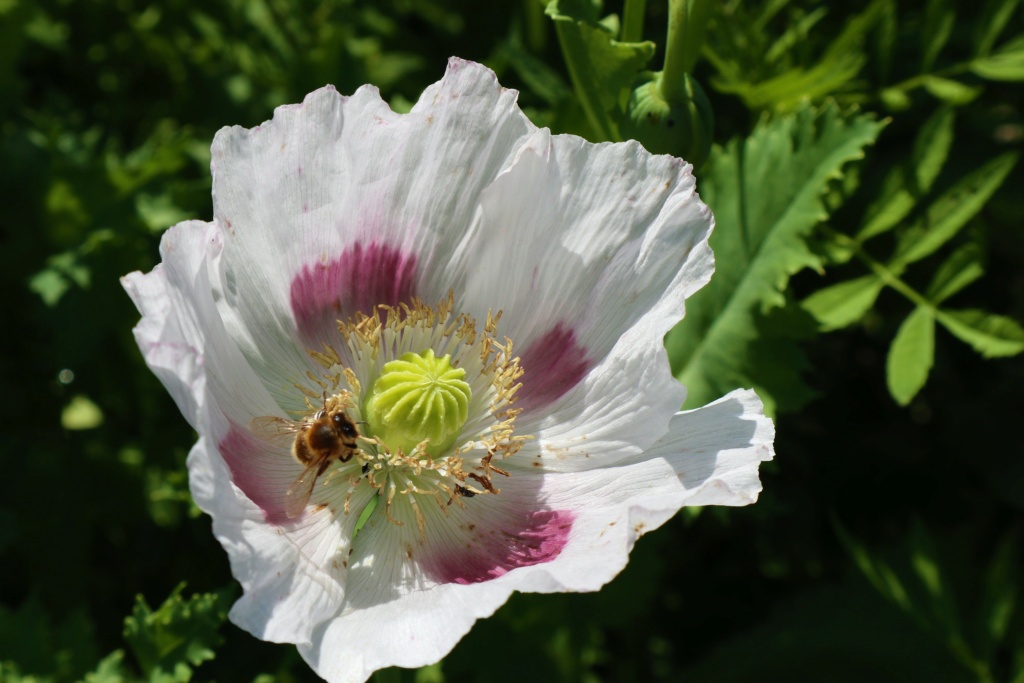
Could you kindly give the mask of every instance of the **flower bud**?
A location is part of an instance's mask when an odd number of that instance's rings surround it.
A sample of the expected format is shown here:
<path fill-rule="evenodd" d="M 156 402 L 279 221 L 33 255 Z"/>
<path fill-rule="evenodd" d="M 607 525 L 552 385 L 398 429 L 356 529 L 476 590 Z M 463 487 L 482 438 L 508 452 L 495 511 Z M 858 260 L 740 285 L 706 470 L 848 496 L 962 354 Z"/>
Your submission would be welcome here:
<path fill-rule="evenodd" d="M 620 125 L 620 131 L 624 138 L 635 138 L 650 152 L 678 156 L 698 167 L 706 160 L 711 148 L 713 132 L 713 114 L 711 106 L 702 88 L 689 74 L 684 74 L 682 87 L 671 89 L 679 94 L 668 101 L 663 95 L 666 90 L 661 82 L 662 72 L 645 72 L 632 92 L 627 107 L 626 115 Z"/>

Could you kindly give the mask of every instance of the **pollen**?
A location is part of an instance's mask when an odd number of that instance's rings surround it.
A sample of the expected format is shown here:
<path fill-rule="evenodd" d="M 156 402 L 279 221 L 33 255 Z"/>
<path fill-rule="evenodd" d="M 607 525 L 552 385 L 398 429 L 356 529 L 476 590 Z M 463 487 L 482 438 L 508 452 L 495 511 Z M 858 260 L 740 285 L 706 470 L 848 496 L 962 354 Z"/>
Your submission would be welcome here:
<path fill-rule="evenodd" d="M 493 477 L 510 475 L 498 463 L 516 453 L 530 436 L 515 433 L 515 420 L 520 411 L 514 406 L 522 372 L 510 338 L 498 338 L 499 313 L 489 312 L 482 326 L 468 314 L 453 313 L 453 293 L 432 307 L 416 299 L 397 307 L 380 305 L 369 314 L 360 313 L 338 324 L 342 345 L 308 352 L 325 370 L 322 376 L 307 379 L 308 393 L 328 391 L 352 395 L 349 418 L 360 427 L 359 451 L 345 470 L 347 477 L 327 477 L 326 484 L 348 486 L 343 513 L 360 515 L 364 510 L 349 508 L 354 494 L 363 485 L 377 490 L 376 514 L 397 525 L 416 524 L 422 538 L 427 520 L 422 505 L 436 505 L 446 513 L 451 505 L 465 506 L 464 499 L 501 493 Z"/>

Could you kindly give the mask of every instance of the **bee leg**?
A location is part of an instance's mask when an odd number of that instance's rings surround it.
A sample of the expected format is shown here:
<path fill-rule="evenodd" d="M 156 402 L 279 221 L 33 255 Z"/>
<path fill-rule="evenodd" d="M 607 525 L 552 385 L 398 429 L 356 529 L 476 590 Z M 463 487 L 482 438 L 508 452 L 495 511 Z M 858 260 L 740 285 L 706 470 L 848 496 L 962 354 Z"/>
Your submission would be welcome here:
<path fill-rule="evenodd" d="M 317 472 L 317 477 L 321 476 L 326 470 L 331 463 L 331 459 L 324 459 L 318 467 Z"/>

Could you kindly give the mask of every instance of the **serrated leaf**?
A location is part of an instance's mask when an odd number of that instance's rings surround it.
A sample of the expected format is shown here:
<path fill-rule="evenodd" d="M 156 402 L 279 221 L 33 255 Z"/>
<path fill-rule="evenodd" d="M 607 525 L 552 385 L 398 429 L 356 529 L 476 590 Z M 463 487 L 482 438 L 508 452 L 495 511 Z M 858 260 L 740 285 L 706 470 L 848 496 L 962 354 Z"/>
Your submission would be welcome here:
<path fill-rule="evenodd" d="M 891 265 L 897 269 L 928 256 L 957 234 L 966 223 L 978 213 L 992 195 L 1001 185 L 1018 160 L 1017 153 L 1006 153 L 963 177 L 929 206 L 923 219 L 902 234 Z"/>
<path fill-rule="evenodd" d="M 1024 329 L 1014 319 L 975 309 L 953 310 L 939 309 L 935 317 L 948 331 L 971 346 L 985 358 L 1012 356 L 1024 352 Z"/>
<path fill-rule="evenodd" d="M 884 286 L 884 282 L 873 273 L 836 284 L 817 291 L 805 299 L 800 305 L 819 322 L 822 331 L 830 331 L 840 329 L 858 322 L 871 308 Z"/>
<path fill-rule="evenodd" d="M 856 238 L 859 243 L 891 229 L 906 217 L 917 204 L 922 194 L 929 190 L 945 163 L 953 140 L 954 111 L 948 107 L 942 107 L 927 120 L 916 137 L 909 165 L 894 168 L 884 181 L 880 199 L 876 201 L 867 209 L 865 223 Z"/>
<path fill-rule="evenodd" d="M 887 384 L 891 395 L 901 405 L 906 406 L 925 384 L 934 360 L 934 316 L 929 308 L 918 306 L 902 323 L 890 348 L 887 361 Z"/>
<path fill-rule="evenodd" d="M 128 683 L 132 680 L 124 673 L 123 668 L 124 650 L 116 650 L 99 662 L 95 671 L 86 674 L 84 678 L 84 683 Z"/>
<path fill-rule="evenodd" d="M 611 114 L 619 109 L 623 94 L 654 55 L 656 45 L 652 42 L 624 43 L 615 40 L 612 32 L 598 21 L 594 4 L 585 0 L 550 0 L 545 11 L 553 19 L 569 72 L 591 123 L 602 140 L 618 140 L 615 121 L 619 116 Z"/>
<path fill-rule="evenodd" d="M 1019 35 L 1006 43 L 990 55 L 986 57 L 973 60 L 970 64 L 971 71 L 982 78 L 999 81 L 1017 81 L 1024 80 L 1024 35 Z"/>
<path fill-rule="evenodd" d="M 180 596 L 185 584 L 179 585 L 156 611 L 152 611 L 142 596 L 138 596 L 132 615 L 125 619 L 124 637 L 131 647 L 146 677 L 153 683 L 183 683 L 190 680 L 193 667 L 213 658 L 215 649 L 221 642 L 219 629 L 227 614 L 227 596 L 220 594 L 197 594 L 186 600 Z"/>
<path fill-rule="evenodd" d="M 759 82 L 751 82 L 743 70 L 729 67 L 722 59 L 710 58 L 719 74 L 711 79 L 712 86 L 720 92 L 737 95 L 750 109 L 763 110 L 790 111 L 800 107 L 805 100 L 819 100 L 838 91 L 858 75 L 866 62 L 864 51 L 864 40 L 881 15 L 884 0 L 876 0 L 861 13 L 846 20 L 842 33 L 833 40 L 819 61 L 810 67 L 796 67 Z"/>
<path fill-rule="evenodd" d="M 982 249 L 975 243 L 968 243 L 953 252 L 935 273 L 925 296 L 934 304 L 939 304 L 982 276 L 984 272 L 981 261 L 984 255 Z"/>
<path fill-rule="evenodd" d="M 931 75 L 922 75 L 921 80 L 922 85 L 929 93 L 937 98 L 954 105 L 962 105 L 972 102 L 981 92 L 983 88 L 969 86 L 958 81 Z"/>
<path fill-rule="evenodd" d="M 863 156 L 863 149 L 875 140 L 884 124 L 860 114 L 843 115 L 834 104 L 818 109 L 806 106 L 796 113 L 762 121 L 747 139 L 733 139 L 725 148 L 716 148 L 700 180 L 699 191 L 716 216 L 717 227 L 710 240 L 716 255 L 716 272 L 710 283 L 687 302 L 687 318 L 668 335 L 666 342 L 676 377 L 688 387 L 687 405 L 701 405 L 740 385 L 759 387 L 767 404 L 797 405 L 809 396 L 796 368 L 780 368 L 769 359 L 754 360 L 760 336 L 756 314 L 785 304 L 784 290 L 791 274 L 808 267 L 819 267 L 819 261 L 805 241 L 815 225 L 826 217 L 822 197 L 829 182 L 842 174 L 844 165 Z M 791 340 L 776 340 L 794 347 L 795 355 L 801 357 Z"/>
<path fill-rule="evenodd" d="M 980 18 L 977 23 L 974 41 L 975 55 L 980 57 L 987 56 L 999 35 L 1003 30 L 1010 19 L 1020 0 L 989 0 Z"/>

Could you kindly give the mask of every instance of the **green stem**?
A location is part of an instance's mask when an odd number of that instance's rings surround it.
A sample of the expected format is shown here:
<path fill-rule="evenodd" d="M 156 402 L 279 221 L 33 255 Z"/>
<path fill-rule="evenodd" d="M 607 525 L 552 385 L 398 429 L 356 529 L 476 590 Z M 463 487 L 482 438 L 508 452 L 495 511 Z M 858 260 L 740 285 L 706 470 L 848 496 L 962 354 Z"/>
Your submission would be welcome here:
<path fill-rule="evenodd" d="M 962 62 L 928 74 L 920 74 L 900 82 L 884 89 L 910 90 L 921 86 L 928 77 L 936 77 L 945 78 L 958 75 L 970 70 L 971 62 Z"/>
<path fill-rule="evenodd" d="M 623 12 L 623 22 L 621 34 L 621 38 L 622 42 L 638 42 L 642 40 L 646 5 L 646 0 L 625 0 L 625 4 Z"/>
<path fill-rule="evenodd" d="M 665 61 L 659 87 L 663 99 L 670 102 L 683 100 L 686 96 L 684 81 L 685 74 L 690 73 L 695 65 L 703 43 L 712 5 L 710 0 L 669 0 L 669 16 L 666 46 Z"/>
<path fill-rule="evenodd" d="M 543 6 L 535 0 L 524 0 L 526 7 L 525 6 L 526 41 L 528 46 L 533 52 L 538 54 L 542 53 L 546 44 L 547 30 L 547 17 L 545 16 Z"/>
<path fill-rule="evenodd" d="M 937 308 L 933 303 L 900 279 L 901 269 L 893 270 L 886 265 L 876 260 L 864 251 L 860 244 L 855 240 L 826 226 L 821 226 L 822 232 L 838 244 L 853 251 L 856 257 L 863 263 L 885 284 L 903 295 L 915 304 L 936 312 Z"/>

